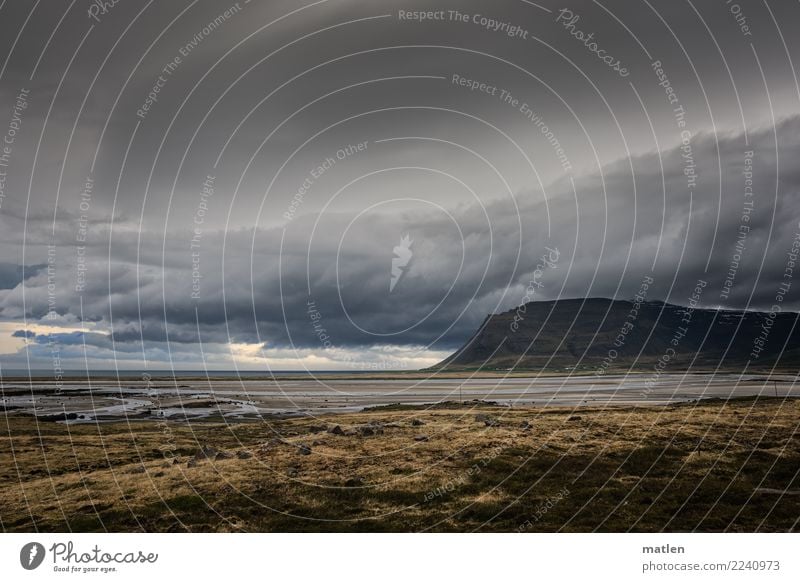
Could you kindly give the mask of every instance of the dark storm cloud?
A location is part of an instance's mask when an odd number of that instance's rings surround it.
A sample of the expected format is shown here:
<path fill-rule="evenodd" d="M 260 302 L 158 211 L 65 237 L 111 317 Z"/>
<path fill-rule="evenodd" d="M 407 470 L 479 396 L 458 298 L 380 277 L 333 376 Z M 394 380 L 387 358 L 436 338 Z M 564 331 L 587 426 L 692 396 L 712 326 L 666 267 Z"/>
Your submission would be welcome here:
<path fill-rule="evenodd" d="M 577 179 L 575 193 L 565 181 L 553 188 L 559 192 L 548 201 L 549 211 L 533 192 L 518 195 L 519 218 L 513 204 L 497 202 L 482 209 L 468 206 L 451 213 L 462 233 L 454 232 L 450 217 L 414 212 L 394 215 L 373 215 L 346 230 L 353 216 L 334 216 L 311 236 L 315 217 L 303 217 L 286 230 L 266 229 L 255 232 L 255 251 L 248 253 L 254 232 L 210 233 L 204 242 L 201 295 L 193 302 L 191 253 L 179 244 L 180 236 L 168 241 L 168 271 L 139 266 L 147 275 L 135 277 L 136 264 L 116 261 L 109 271 L 99 255 L 93 258 L 89 279 L 95 281 L 84 299 L 84 317 L 102 318 L 113 313 L 115 342 L 179 342 L 266 342 L 273 345 L 320 346 L 313 324 L 318 320 L 337 346 L 356 346 L 379 342 L 425 344 L 444 334 L 440 344 L 451 347 L 464 339 L 487 312 L 515 307 L 525 295 L 525 288 L 546 246 L 559 251 L 559 263 L 545 272 L 537 298 L 600 296 L 632 297 L 645 274 L 656 280 L 651 297 L 685 304 L 698 278 L 709 283 L 702 304 L 710 306 L 769 309 L 787 264 L 787 253 L 800 230 L 794 209 L 800 196 L 800 178 L 789 163 L 776 169 L 774 141 L 777 136 L 781 157 L 790 160 L 800 155 L 800 118 L 792 118 L 773 128 L 752 133 L 746 146 L 741 134 L 718 140 L 702 135 L 693 142 L 698 187 L 689 190 L 680 147 L 612 164 L 601 173 Z M 413 239 L 414 261 L 394 292 L 388 292 L 392 251 L 404 233 Z M 25 283 L 29 316 L 42 316 L 47 310 L 46 279 L 40 275 Z M 57 304 L 62 313 L 75 315 L 78 298 L 68 284 L 58 286 Z M 745 212 L 745 159 L 752 150 L 753 210 Z M 3 295 L 3 311 L 21 314 L 20 289 Z M 722 298 L 723 285 L 735 261 L 735 282 L 729 297 Z M 722 199 L 715 153 L 719 151 L 723 166 Z M 141 256 L 157 255 L 144 235 Z M 67 264 L 61 268 L 68 280 L 75 272 Z M 223 262 L 223 240 L 231 257 Z M 796 297 L 783 307 L 798 308 Z M 746 229 L 740 254 L 736 245 Z M 552 236 L 546 236 L 549 213 Z M 521 220 L 523 237 L 515 234 Z"/>
<path fill-rule="evenodd" d="M 558 265 L 545 269 L 534 299 L 584 296 L 631 297 L 647 273 L 655 278 L 653 297 L 684 304 L 697 279 L 709 281 L 702 304 L 769 309 L 797 229 L 798 90 L 789 57 L 800 62 L 788 25 L 797 19 L 797 5 L 739 1 L 743 21 L 724 3 L 540 2 L 544 10 L 525 2 L 328 2 L 306 7 L 287 1 L 231 4 L 215 2 L 121 2 L 93 19 L 79 0 L 41 51 L 70 3 L 49 3 L 36 9 L 10 55 L 11 46 L 32 5 L 8 1 L 0 12 L 0 46 L 9 59 L 0 79 L 0 137 L 5 131 L 14 97 L 23 86 L 32 93 L 12 152 L 0 207 L 0 317 L 11 321 L 59 314 L 53 325 L 97 324 L 100 331 L 55 333 L 57 341 L 104 359 L 114 352 L 168 359 L 172 344 L 183 359 L 198 359 L 196 345 L 261 344 L 276 348 L 366 347 L 379 344 L 457 346 L 489 313 L 518 306 L 546 248 L 559 249 Z M 754 206 L 744 222 L 743 166 L 748 151 L 753 151 Z M 395 249 L 408 235 L 412 257 L 390 288 Z M 446 13 L 446 20 L 417 21 L 400 17 L 400 10 Z M 620 60 L 631 73 L 622 77 L 598 57 L 597 49 Z M 45 333 L 28 350 L 43 357 Z M 687 131 L 691 160 L 678 146 Z M 454 76 L 476 82 L 476 91 L 454 81 Z M 686 172 L 690 162 L 697 182 L 690 189 Z M 731 292 L 721 295 L 734 264 Z M 53 248 L 54 270 L 42 269 Z M 466 22 L 450 17 L 450 9 L 468 16 Z M 652 62 L 659 61 L 665 76 L 659 79 Z M 575 36 L 592 34 L 595 47 Z"/>
<path fill-rule="evenodd" d="M 23 270 L 22 266 L 8 263 L 0 263 L 0 289 L 12 289 L 16 287 L 26 279 L 31 277 L 37 274 L 47 266 L 43 264 L 39 265 L 30 265 Z"/>

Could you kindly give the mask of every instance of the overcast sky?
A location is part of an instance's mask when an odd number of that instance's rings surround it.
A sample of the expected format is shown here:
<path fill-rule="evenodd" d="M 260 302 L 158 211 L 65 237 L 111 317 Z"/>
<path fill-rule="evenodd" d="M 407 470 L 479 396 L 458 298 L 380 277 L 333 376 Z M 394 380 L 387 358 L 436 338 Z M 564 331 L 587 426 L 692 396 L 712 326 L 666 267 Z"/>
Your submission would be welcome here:
<path fill-rule="evenodd" d="M 654 278 L 649 297 L 686 305 L 698 279 L 709 282 L 700 301 L 704 306 L 770 310 L 785 273 L 790 249 L 800 228 L 800 89 L 793 64 L 800 63 L 800 6 L 797 2 L 643 0 L 639 2 L 462 1 L 442 2 L 323 0 L 317 2 L 121 0 L 105 9 L 88 0 L 6 1 L 0 4 L 0 268 L 0 364 L 4 369 L 65 367 L 299 369 L 415 368 L 433 364 L 459 346 L 489 313 L 512 309 L 524 301 L 577 297 L 633 297 L 646 275 Z M 782 310 L 800 309 L 800 282 L 787 293 Z"/>

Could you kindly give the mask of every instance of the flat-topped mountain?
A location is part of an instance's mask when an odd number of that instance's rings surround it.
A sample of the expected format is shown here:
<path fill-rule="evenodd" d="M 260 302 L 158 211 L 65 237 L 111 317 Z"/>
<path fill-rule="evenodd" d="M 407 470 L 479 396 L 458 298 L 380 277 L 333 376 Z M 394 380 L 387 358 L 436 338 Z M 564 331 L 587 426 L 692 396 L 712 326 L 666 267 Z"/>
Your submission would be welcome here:
<path fill-rule="evenodd" d="M 488 316 L 474 335 L 455 353 L 433 368 L 450 370 L 481 369 L 579 370 L 601 372 L 654 369 L 664 372 L 692 369 L 715 370 L 767 369 L 796 370 L 800 367 L 800 330 L 797 313 L 779 313 L 688 308 L 657 301 L 633 301 L 593 298 L 531 302 L 510 311 Z"/>

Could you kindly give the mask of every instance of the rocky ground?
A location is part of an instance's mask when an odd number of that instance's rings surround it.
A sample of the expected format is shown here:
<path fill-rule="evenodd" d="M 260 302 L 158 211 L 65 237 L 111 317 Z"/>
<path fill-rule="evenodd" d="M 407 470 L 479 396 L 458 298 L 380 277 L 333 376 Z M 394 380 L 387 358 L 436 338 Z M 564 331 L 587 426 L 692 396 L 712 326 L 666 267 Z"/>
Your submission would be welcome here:
<path fill-rule="evenodd" d="M 800 517 L 800 401 L 761 398 L 655 407 L 602 409 L 504 408 L 487 403 L 447 404 L 431 407 L 393 406 L 345 415 L 231 424 L 142 421 L 73 425 L 42 421 L 8 412 L 0 415 L 0 527 L 7 531 L 665 531 L 797 531 Z"/>

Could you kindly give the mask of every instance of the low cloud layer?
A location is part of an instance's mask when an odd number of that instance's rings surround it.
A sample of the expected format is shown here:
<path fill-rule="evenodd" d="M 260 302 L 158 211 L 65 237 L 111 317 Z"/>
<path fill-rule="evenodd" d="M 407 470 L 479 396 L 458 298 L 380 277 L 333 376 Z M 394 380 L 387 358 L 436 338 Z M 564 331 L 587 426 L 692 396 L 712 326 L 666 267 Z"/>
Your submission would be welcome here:
<path fill-rule="evenodd" d="M 409 368 L 430 365 L 464 342 L 489 313 L 512 309 L 524 301 L 579 297 L 633 297 L 644 277 L 653 277 L 650 298 L 685 304 L 699 279 L 707 281 L 701 305 L 770 310 L 794 255 L 800 182 L 800 93 L 793 63 L 800 62 L 790 28 L 800 9 L 797 4 L 738 0 L 748 31 L 727 3 L 684 4 L 663 0 L 617 6 L 582 0 L 566 4 L 441 0 L 435 20 L 414 16 L 433 7 L 423 0 L 324 0 L 301 6 L 290 0 L 225 4 L 201 0 L 185 4 L 120 2 L 94 17 L 80 2 L 45 8 L 43 3 L 1 2 L 0 39 L 8 52 L 0 68 L 0 340 L 2 369 L 67 367 L 303 367 L 348 369 L 363 365 Z M 799 309 L 798 298 L 791 288 L 781 308 Z M 599 57 L 620 59 L 619 69 Z"/>
<path fill-rule="evenodd" d="M 283 227 L 203 232 L 192 249 L 193 231 L 152 232 L 134 222 L 90 225 L 91 236 L 84 248 L 74 242 L 76 222 L 66 219 L 56 224 L 55 239 L 46 236 L 25 250 L 33 261 L 12 287 L 0 291 L 0 318 L 19 323 L 17 336 L 27 336 L 25 321 L 54 326 L 91 325 L 92 331 L 29 336 L 24 349 L 40 359 L 51 340 L 60 345 L 66 360 L 82 361 L 87 349 L 93 361 L 115 356 L 131 363 L 145 357 L 193 365 L 199 361 L 198 345 L 212 346 L 205 359 L 230 356 L 231 346 L 255 346 L 252 362 L 258 362 L 258 348 L 282 357 L 319 355 L 331 366 L 372 350 L 400 349 L 410 362 L 433 360 L 464 341 L 488 313 L 513 308 L 522 301 L 574 297 L 632 297 L 645 274 L 655 278 L 649 297 L 685 305 L 698 278 L 708 282 L 701 304 L 709 307 L 770 309 L 800 229 L 796 212 L 800 195 L 800 173 L 793 162 L 800 156 L 800 116 L 748 135 L 696 136 L 691 141 L 691 173 L 686 149 L 679 146 L 611 163 L 598 173 L 559 181 L 548 187 L 549 198 L 536 190 L 447 209 L 414 203 L 390 213 L 379 207 L 359 213 L 298 214 Z M 411 257 L 391 291 L 393 258 L 407 236 Z M 790 293 L 782 309 L 799 309 L 798 295 Z M 49 245 L 56 249 L 47 269 Z M 551 260 L 542 270 L 541 257 L 546 254 Z"/>

